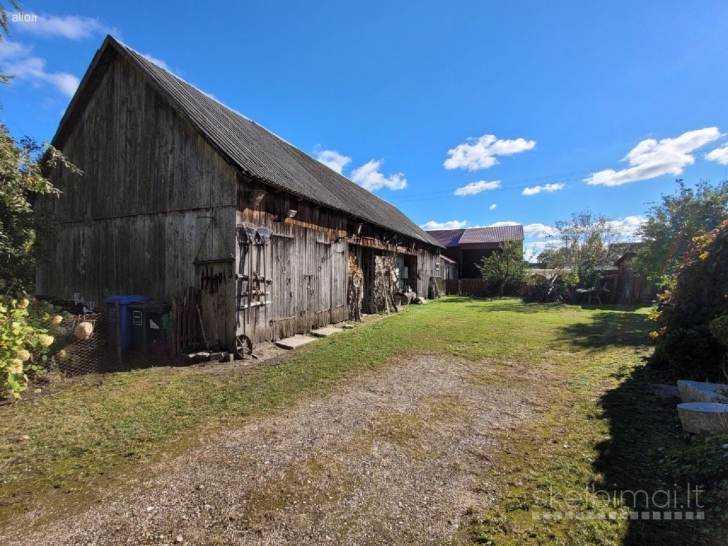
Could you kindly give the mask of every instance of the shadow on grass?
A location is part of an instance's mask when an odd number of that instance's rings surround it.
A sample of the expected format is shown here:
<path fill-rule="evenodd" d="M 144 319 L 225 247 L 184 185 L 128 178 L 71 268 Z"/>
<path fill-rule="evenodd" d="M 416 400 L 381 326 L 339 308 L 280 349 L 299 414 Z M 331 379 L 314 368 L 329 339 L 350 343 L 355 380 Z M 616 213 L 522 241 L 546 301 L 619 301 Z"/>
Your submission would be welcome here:
<path fill-rule="evenodd" d="M 725 450 L 721 445 L 725 440 L 691 440 L 683 436 L 676 409 L 677 400 L 665 401 L 655 395 L 652 385 L 667 381 L 662 372 L 645 365 L 634 369 L 631 375 L 616 388 L 605 393 L 601 399 L 603 414 L 609 421 L 610 438 L 597 446 L 598 456 L 594 463 L 594 471 L 603 478 L 596 488 L 608 492 L 611 499 L 623 497 L 623 505 L 640 513 L 640 520 L 630 521 L 624 541 L 624 545 L 667 544 L 723 544 L 728 532 L 728 521 L 722 521 L 728 507 L 728 469 L 725 464 Z M 691 508 L 687 508 L 688 490 L 702 485 L 704 493 L 700 494 L 699 501 L 705 504 L 705 521 L 696 521 L 676 520 L 665 521 L 664 512 L 695 512 L 695 494 L 693 490 Z M 641 512 L 650 512 L 650 519 L 645 521 L 641 519 Z M 665 507 L 668 493 L 675 503 Z M 660 512 L 660 520 L 653 519 L 652 512 Z"/>
<path fill-rule="evenodd" d="M 648 342 L 648 334 L 653 328 L 653 324 L 647 320 L 647 316 L 643 314 L 637 314 L 630 312 L 602 312 L 594 315 L 590 321 L 585 321 L 570 325 L 561 328 L 562 335 L 561 340 L 581 348 L 598 348 L 611 345 L 632 346 L 645 346 Z"/>
<path fill-rule="evenodd" d="M 630 520 L 623 544 L 628 545 L 659 544 L 724 544 L 728 531 L 728 521 L 723 521 L 728 509 L 728 467 L 725 463 L 725 439 L 714 438 L 709 440 L 691 439 L 683 435 L 676 408 L 679 399 L 664 400 L 655 394 L 654 384 L 671 383 L 665 371 L 644 364 L 637 367 L 615 388 L 604 393 L 600 401 L 603 414 L 609 425 L 609 438 L 597 445 L 598 455 L 594 463 L 595 474 L 601 476 L 601 482 L 594 485 L 596 489 L 606 491 L 612 500 L 616 497 L 621 498 L 624 506 L 640 513 L 638 520 Z M 635 347 L 646 345 L 652 325 L 644 314 L 625 312 L 603 312 L 594 314 L 592 320 L 562 327 L 563 339 L 576 346 L 586 348 L 613 346 Z M 692 511 L 687 507 L 688 489 L 703 486 L 701 501 L 706 503 L 705 520 L 664 520 L 664 512 L 692 512 L 696 518 L 695 493 L 691 493 Z M 673 502 L 669 508 L 664 506 L 669 493 Z M 650 512 L 649 519 L 643 520 L 643 512 Z M 660 512 L 660 520 L 654 519 L 653 512 Z M 712 505 L 714 512 L 707 512 Z"/>

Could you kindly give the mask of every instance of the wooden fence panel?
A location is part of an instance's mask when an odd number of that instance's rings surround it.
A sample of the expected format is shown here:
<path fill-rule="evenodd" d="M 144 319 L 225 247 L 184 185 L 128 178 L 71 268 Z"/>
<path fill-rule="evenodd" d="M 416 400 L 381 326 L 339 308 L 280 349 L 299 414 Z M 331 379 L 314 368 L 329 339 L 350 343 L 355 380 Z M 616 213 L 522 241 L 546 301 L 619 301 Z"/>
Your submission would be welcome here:
<path fill-rule="evenodd" d="M 486 282 L 482 279 L 449 279 L 444 281 L 446 295 L 455 295 L 477 297 L 486 295 Z"/>

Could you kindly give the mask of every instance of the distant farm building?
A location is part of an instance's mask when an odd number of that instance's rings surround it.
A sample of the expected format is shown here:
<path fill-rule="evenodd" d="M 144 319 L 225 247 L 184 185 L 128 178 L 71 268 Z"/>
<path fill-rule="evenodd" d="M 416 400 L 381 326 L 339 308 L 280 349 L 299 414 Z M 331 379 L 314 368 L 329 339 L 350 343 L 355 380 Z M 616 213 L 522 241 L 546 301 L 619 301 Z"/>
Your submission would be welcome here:
<path fill-rule="evenodd" d="M 484 257 L 488 257 L 498 250 L 503 242 L 513 240 L 523 242 L 524 234 L 522 225 L 507 225 L 481 228 L 442 230 L 431 230 L 426 232 L 446 249 L 442 250 L 442 256 L 450 260 L 449 265 L 451 271 L 458 275 L 454 278 L 466 279 L 478 279 L 482 277 L 478 266 Z"/>

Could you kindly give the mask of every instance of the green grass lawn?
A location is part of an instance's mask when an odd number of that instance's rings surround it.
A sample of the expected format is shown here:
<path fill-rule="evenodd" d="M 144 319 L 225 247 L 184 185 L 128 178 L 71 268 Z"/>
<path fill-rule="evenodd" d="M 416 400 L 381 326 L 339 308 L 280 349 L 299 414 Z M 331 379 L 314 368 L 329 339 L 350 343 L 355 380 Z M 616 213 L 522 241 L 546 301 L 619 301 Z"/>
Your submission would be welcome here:
<path fill-rule="evenodd" d="M 341 377 L 394 365 L 415 354 L 447 355 L 483 364 L 483 381 L 505 381 L 528 389 L 544 410 L 519 430 L 502 430 L 495 468 L 479 478 L 483 483 L 496 484 L 497 500 L 486 513 L 472 513 L 470 531 L 473 542 L 488 544 L 654 544 L 706 543 L 724 534 L 728 491 L 725 453 L 721 440 L 688 442 L 681 435 L 674 408 L 660 402 L 651 394 L 650 383 L 663 380 L 659 373 L 645 367 L 643 360 L 650 352 L 645 310 L 613 310 L 554 305 L 526 305 L 512 299 L 484 300 L 449 297 L 311 344 L 275 365 L 222 374 L 213 369 L 150 369 L 85 378 L 60 392 L 0 409 L 4 431 L 0 439 L 0 526 L 29 507 L 82 507 L 95 500 L 105 484 L 117 482 L 144 467 L 141 463 L 190 447 L 202 433 L 239 424 L 247 418 L 299 402 L 305 397 L 333 388 Z M 709 506 L 705 522 L 647 522 L 624 520 L 536 520 L 533 513 L 568 511 L 567 503 L 558 500 L 545 510 L 540 499 L 551 490 L 568 491 L 592 487 L 656 490 L 669 487 L 683 490 L 687 479 L 710 487 L 706 496 Z"/>

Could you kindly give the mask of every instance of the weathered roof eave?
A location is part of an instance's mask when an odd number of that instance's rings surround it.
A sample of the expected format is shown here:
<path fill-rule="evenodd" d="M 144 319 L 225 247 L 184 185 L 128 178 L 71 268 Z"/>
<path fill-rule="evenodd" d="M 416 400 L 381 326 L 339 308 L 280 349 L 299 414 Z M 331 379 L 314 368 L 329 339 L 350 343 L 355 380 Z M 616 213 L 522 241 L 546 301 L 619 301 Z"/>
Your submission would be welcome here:
<path fill-rule="evenodd" d="M 61 148 L 73 127 L 72 121 L 82 115 L 84 109 L 104 75 L 113 58 L 107 58 L 110 50 L 123 58 L 140 73 L 145 80 L 193 129 L 221 158 L 243 176 L 298 197 L 341 212 L 365 222 L 396 233 L 402 236 L 437 249 L 445 248 L 423 230 L 424 237 L 416 237 L 411 234 L 398 231 L 394 228 L 362 215 L 350 208 L 335 207 L 330 204 L 318 200 L 313 196 L 301 193 L 245 169 L 216 142 L 179 101 L 157 83 L 153 77 L 148 77 L 143 68 L 126 47 L 111 36 L 107 36 L 91 63 L 66 111 L 52 140 L 54 146 Z"/>

